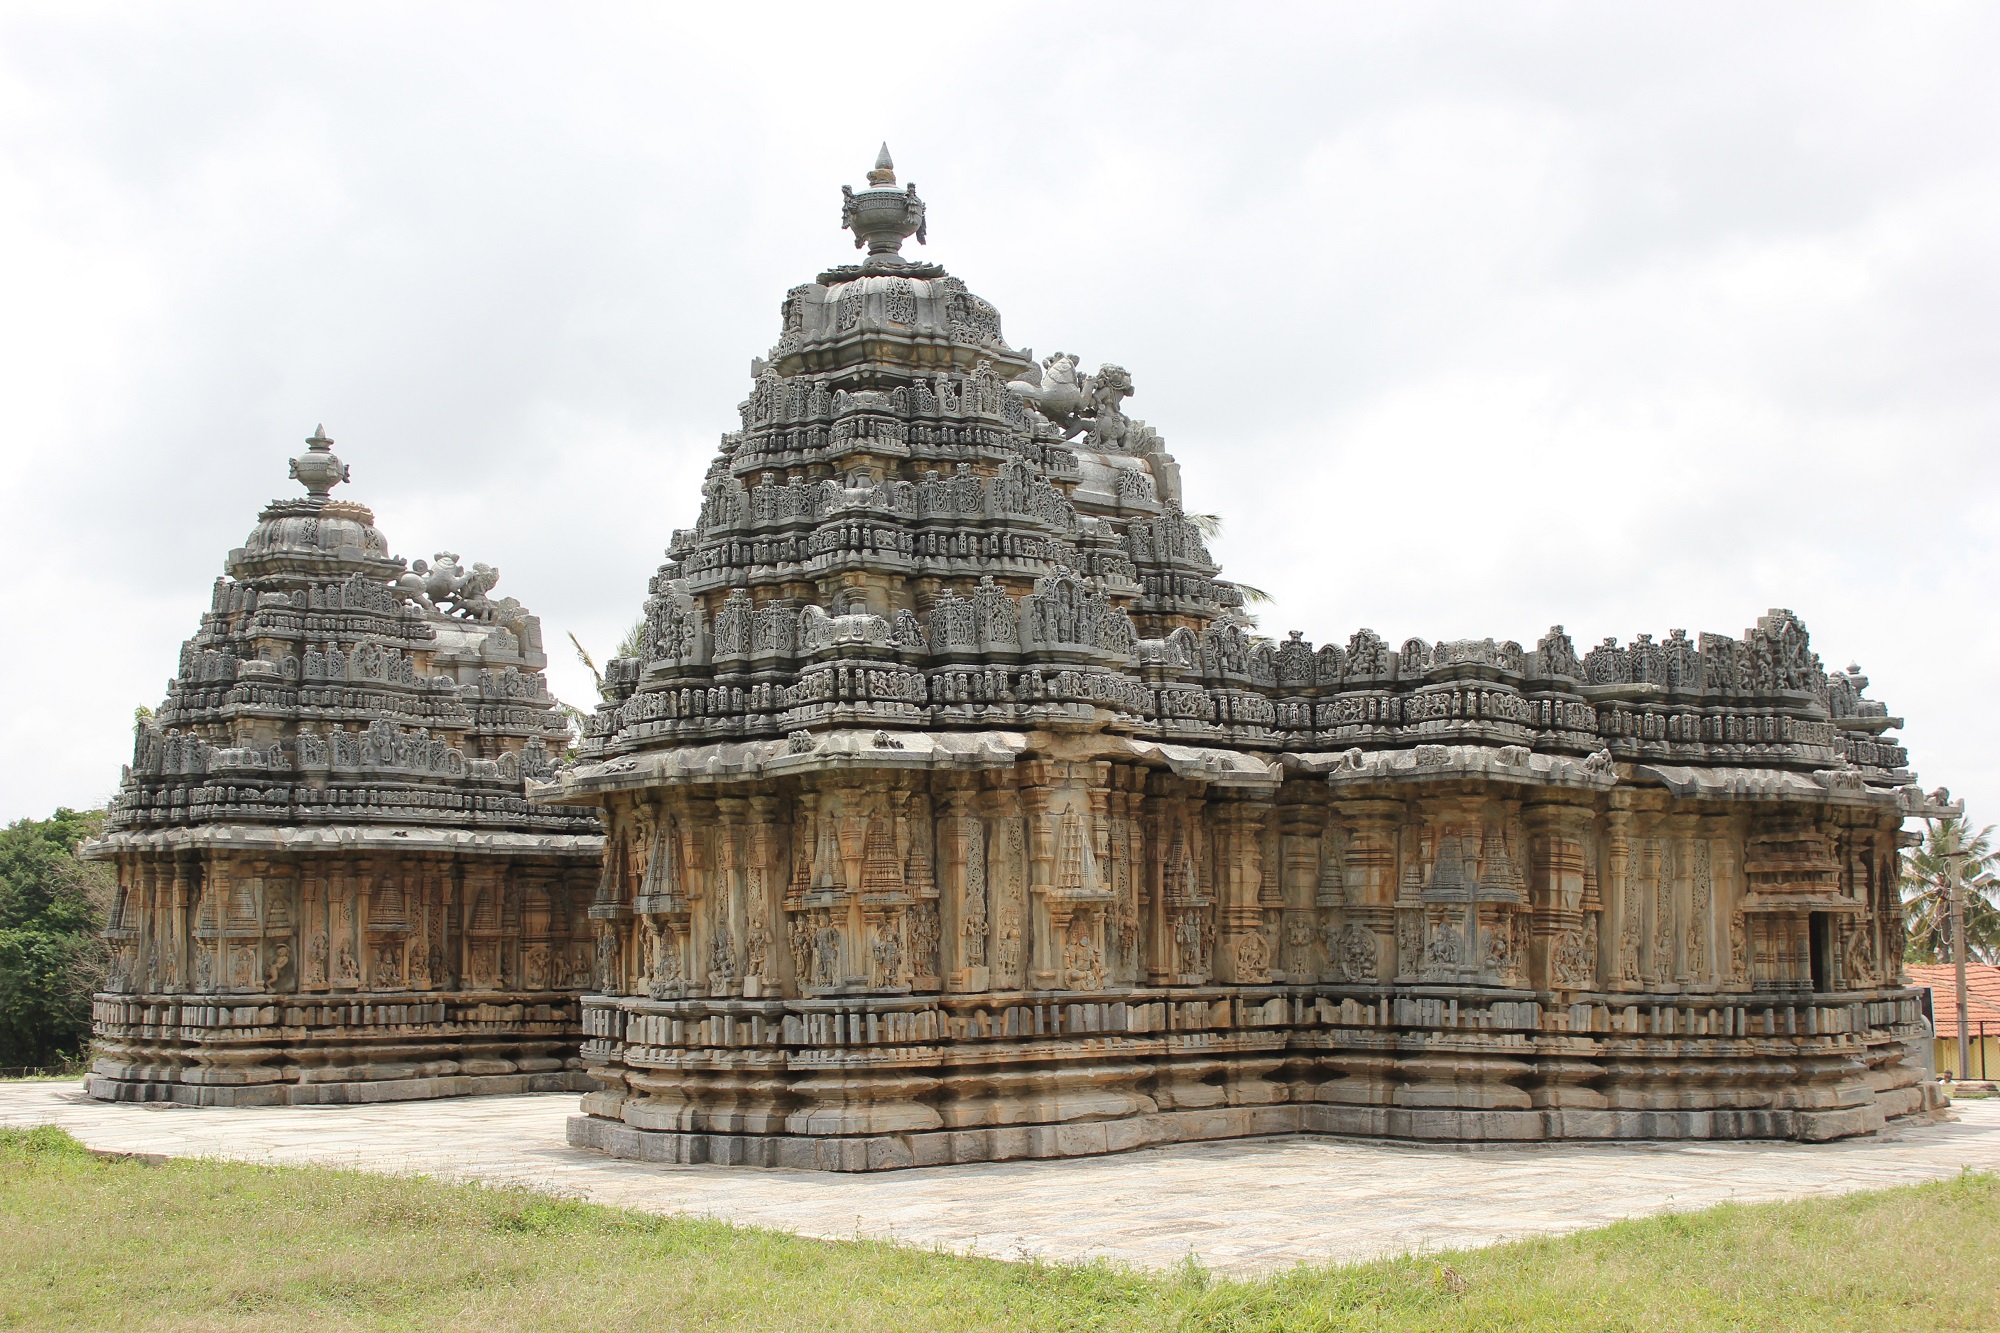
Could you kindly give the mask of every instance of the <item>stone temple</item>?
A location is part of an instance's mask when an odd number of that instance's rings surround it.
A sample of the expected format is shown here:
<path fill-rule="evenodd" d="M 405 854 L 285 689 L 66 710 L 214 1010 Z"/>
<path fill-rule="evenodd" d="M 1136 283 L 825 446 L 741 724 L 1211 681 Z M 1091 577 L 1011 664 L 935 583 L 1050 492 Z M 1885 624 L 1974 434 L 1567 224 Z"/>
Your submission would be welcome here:
<path fill-rule="evenodd" d="M 545 687 L 539 622 L 513 599 L 490 597 L 499 571 L 442 552 L 434 565 L 392 558 L 368 508 L 329 497 L 349 473 L 319 431 L 291 469 L 309 494 L 271 503 L 227 566 L 157 714 L 139 723 L 134 753 L 100 840 L 86 850 L 117 865 L 110 978 L 93 1006 L 98 1053 L 87 1087 L 97 1098 L 221 1105 L 361 1101 L 581 1087 L 579 1000 L 593 965 L 589 908 L 604 844 L 596 816 L 527 802 L 523 781 L 548 774 L 568 741 L 568 725 Z"/>
<path fill-rule="evenodd" d="M 1858 670 L 1825 672 L 1798 618 L 1773 610 L 1740 637 L 1675 633 L 1577 651 L 1559 627 L 1537 641 L 1258 638 L 1211 556 L 1160 434 L 1124 412 L 1133 377 L 1011 347 L 996 309 L 939 266 L 901 256 L 907 237 L 925 240 L 925 206 L 884 152 L 842 214 L 864 256 L 786 294 L 779 335 L 706 477 L 695 527 L 675 533 L 645 603 L 644 652 L 613 663 L 576 765 L 529 789 L 540 800 L 602 808 L 609 842 L 594 904 L 596 988 L 583 1000 L 589 1091 L 570 1139 L 626 1157 L 852 1169 L 1108 1152 L 1162 1142 L 1293 1132 L 1451 1140 L 1849 1136 L 1936 1108 L 1918 994 L 1902 984 L 1897 864 L 1901 819 L 1929 809 Z"/>

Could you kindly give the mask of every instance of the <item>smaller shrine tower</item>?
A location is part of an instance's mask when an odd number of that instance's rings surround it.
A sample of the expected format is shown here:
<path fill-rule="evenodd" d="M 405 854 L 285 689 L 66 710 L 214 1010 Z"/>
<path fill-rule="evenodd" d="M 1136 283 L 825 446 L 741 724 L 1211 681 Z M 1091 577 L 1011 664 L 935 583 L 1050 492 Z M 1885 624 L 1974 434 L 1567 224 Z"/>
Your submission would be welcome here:
<path fill-rule="evenodd" d="M 592 967 L 586 911 L 603 845 L 595 815 L 528 804 L 523 781 L 549 775 L 569 736 L 545 681 L 539 621 L 512 599 L 492 596 L 500 571 L 445 551 L 410 565 L 392 555 L 367 506 L 330 497 L 350 475 L 320 428 L 290 468 L 308 495 L 270 503 L 243 546 L 233 551 L 157 713 L 138 722 L 134 751 L 102 837 L 85 854 L 116 862 L 118 887 L 109 929 L 113 969 L 93 1008 L 98 1055 L 87 1086 L 97 1098 L 221 1105 L 371 1101 L 578 1087 L 579 997 Z"/>

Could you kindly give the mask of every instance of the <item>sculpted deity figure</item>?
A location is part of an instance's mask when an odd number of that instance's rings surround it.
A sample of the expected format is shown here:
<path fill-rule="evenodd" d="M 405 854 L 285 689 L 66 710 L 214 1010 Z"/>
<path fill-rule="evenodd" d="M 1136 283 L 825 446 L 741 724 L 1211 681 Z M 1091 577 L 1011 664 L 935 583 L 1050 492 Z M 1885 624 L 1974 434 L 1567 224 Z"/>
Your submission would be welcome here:
<path fill-rule="evenodd" d="M 998 968 L 1002 975 L 1008 977 L 1017 976 L 1021 961 L 1021 933 L 1019 923 L 1010 915 L 1004 920 L 997 952 Z"/>
<path fill-rule="evenodd" d="M 1450 922 L 1439 922 L 1436 927 L 1428 948 L 1428 958 L 1432 965 L 1439 967 L 1457 967 L 1463 960 L 1463 946 L 1459 932 Z"/>
<path fill-rule="evenodd" d="M 1071 921 L 1064 952 L 1064 964 L 1070 986 L 1077 989 L 1095 989 L 1102 986 L 1104 977 L 1103 960 L 1095 938 L 1095 933 L 1088 921 L 1079 916 Z"/>
<path fill-rule="evenodd" d="M 1242 976 L 1247 979 L 1262 980 L 1267 978 L 1270 959 L 1270 949 L 1262 932 L 1254 932 L 1240 937 L 1237 947 L 1237 963 Z"/>
<path fill-rule="evenodd" d="M 1348 924 L 1342 937 L 1341 962 L 1344 978 L 1349 981 L 1371 981 L 1376 979 L 1378 954 L 1374 932 L 1364 925 L 1357 922 Z"/>
<path fill-rule="evenodd" d="M 801 987 L 810 983 L 813 946 L 811 925 L 805 913 L 801 912 L 791 916 L 787 929 L 787 940 L 793 964 L 793 973 Z"/>
<path fill-rule="evenodd" d="M 1311 965 L 1311 947 L 1315 940 L 1312 922 L 1304 914 L 1293 914 L 1288 918 L 1286 926 L 1287 970 L 1297 973 L 1309 972 Z"/>
<path fill-rule="evenodd" d="M 1843 969 L 1848 985 L 1868 984 L 1877 981 L 1871 942 L 1865 925 L 1858 922 L 1850 926 L 1843 956 Z"/>
<path fill-rule="evenodd" d="M 607 995 L 612 995 L 618 971 L 618 935 L 607 925 L 599 925 L 598 930 L 598 990 Z"/>
<path fill-rule="evenodd" d="M 684 979 L 682 960 L 682 945 L 678 931 L 669 926 L 659 932 L 656 955 L 653 964 L 653 974 L 656 984 L 663 986 L 680 985 Z"/>
<path fill-rule="evenodd" d="M 735 977 L 736 959 L 733 939 L 727 922 L 719 920 L 716 924 L 712 942 L 709 971 L 712 980 L 722 982 L 732 981 Z"/>
<path fill-rule="evenodd" d="M 817 984 L 821 986 L 832 986 L 838 983 L 841 932 L 823 917 L 814 935 L 815 973 Z"/>
<path fill-rule="evenodd" d="M 895 927 L 886 921 L 875 925 L 871 954 L 876 965 L 878 983 L 892 986 L 903 982 L 903 953 L 900 937 Z"/>
<path fill-rule="evenodd" d="M 264 980 L 266 989 L 274 991 L 286 988 L 290 982 L 292 967 L 292 956 L 289 944 L 281 940 L 275 946 Z"/>

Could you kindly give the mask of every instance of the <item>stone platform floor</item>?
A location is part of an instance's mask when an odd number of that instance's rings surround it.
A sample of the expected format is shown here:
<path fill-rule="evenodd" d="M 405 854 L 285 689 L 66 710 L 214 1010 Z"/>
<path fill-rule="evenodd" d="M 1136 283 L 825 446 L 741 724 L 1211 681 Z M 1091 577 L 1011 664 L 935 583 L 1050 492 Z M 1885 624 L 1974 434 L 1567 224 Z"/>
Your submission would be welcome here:
<path fill-rule="evenodd" d="M 74 1082 L 0 1083 L 0 1125 L 58 1124 L 94 1149 L 279 1164 L 312 1164 L 522 1185 L 649 1212 L 694 1214 L 825 1238 L 871 1237 L 1002 1258 L 1088 1259 L 1163 1269 L 1192 1254 L 1212 1270 L 1249 1276 L 1316 1261 L 1357 1260 L 1410 1251 L 1477 1246 L 1529 1235 L 1562 1233 L 1671 1209 L 1829 1194 L 1949 1177 L 1966 1167 L 2000 1171 L 2000 1099 L 1958 1102 L 1949 1122 L 1836 1143 L 1589 1144 L 1467 1149 L 1314 1139 L 1259 1140 L 1178 1146 L 1105 1157 L 947 1167 L 858 1175 L 617 1161 L 566 1146 L 563 1126 L 578 1104 L 574 1094 L 497 1096 L 346 1107 L 192 1108 L 91 1102 Z"/>

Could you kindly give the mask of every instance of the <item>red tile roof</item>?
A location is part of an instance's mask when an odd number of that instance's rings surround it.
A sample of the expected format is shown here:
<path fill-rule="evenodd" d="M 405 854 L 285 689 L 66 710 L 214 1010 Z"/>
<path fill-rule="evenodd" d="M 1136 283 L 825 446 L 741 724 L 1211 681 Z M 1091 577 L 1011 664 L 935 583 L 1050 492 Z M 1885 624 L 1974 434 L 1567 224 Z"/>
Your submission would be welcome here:
<path fill-rule="evenodd" d="M 1968 1006 L 1972 1037 L 1979 1037 L 1982 1022 L 1987 1036 L 2000 1037 L 2000 965 L 1967 963 Z M 1930 986 L 1933 991 L 1933 1008 L 1937 1037 L 1956 1039 L 1959 1033 L 1954 968 L 1951 964 L 1936 965 L 1907 965 L 1905 969 L 1910 986 Z"/>

